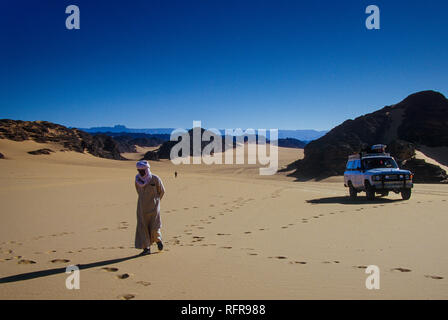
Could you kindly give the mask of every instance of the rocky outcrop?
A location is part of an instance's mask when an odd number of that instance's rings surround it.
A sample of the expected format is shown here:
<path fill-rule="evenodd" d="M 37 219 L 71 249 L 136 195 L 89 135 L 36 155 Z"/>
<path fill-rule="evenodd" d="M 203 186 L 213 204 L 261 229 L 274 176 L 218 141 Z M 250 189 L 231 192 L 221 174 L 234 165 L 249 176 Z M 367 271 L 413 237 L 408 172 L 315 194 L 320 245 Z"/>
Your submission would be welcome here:
<path fill-rule="evenodd" d="M 407 160 L 401 168 L 409 170 L 414 173 L 414 182 L 419 183 L 436 183 L 447 182 L 448 177 L 446 171 L 436 165 L 425 162 L 426 160 L 413 158 L 408 161 Z"/>
<path fill-rule="evenodd" d="M 64 126 L 45 121 L 25 121 L 4 119 L 0 119 L 0 139 L 7 139 L 15 141 L 33 140 L 39 143 L 57 143 L 63 146 L 65 150 L 80 152 L 87 152 L 95 156 L 111 159 L 124 160 L 121 156 L 116 142 L 111 137 L 104 135 L 99 135 L 93 136 L 87 133 L 77 129 L 71 129 Z"/>
<path fill-rule="evenodd" d="M 294 148 L 298 148 L 303 149 L 306 145 L 307 143 L 297 139 L 291 138 L 285 138 L 281 139 L 278 139 L 278 147 Z"/>
<path fill-rule="evenodd" d="M 156 151 L 149 151 L 145 153 L 142 159 L 143 160 L 147 160 L 158 161 L 160 160 L 159 155 L 160 154 Z"/>
<path fill-rule="evenodd" d="M 343 174 L 348 155 L 359 152 L 369 145 L 378 144 L 385 144 L 389 146 L 388 151 L 400 161 L 404 161 L 414 157 L 415 151 L 419 145 L 438 146 L 448 146 L 448 101 L 442 94 L 432 91 L 423 91 L 409 96 L 397 105 L 387 106 L 380 110 L 357 118 L 353 120 L 348 120 L 333 129 L 324 136 L 307 144 L 304 150 L 304 159 L 287 166 L 296 170 L 292 174 L 300 180 L 317 179 L 322 179 L 330 176 Z M 440 178 L 430 178 L 429 174 L 437 174 L 429 164 L 423 180 L 429 182 Z M 421 181 L 416 172 L 416 179 Z M 423 164 L 417 161 L 421 167 Z"/>
<path fill-rule="evenodd" d="M 414 157 L 415 155 L 415 151 L 416 149 L 414 144 L 403 140 L 397 139 L 398 140 L 394 140 L 387 145 L 387 152 L 394 156 L 398 163 L 400 165 L 406 161 Z"/>
<path fill-rule="evenodd" d="M 191 129 L 186 133 L 177 141 L 166 141 L 156 150 L 147 152 L 142 159 L 149 160 L 158 159 L 170 159 L 171 149 L 183 139 L 189 139 L 190 149 L 188 153 L 183 156 L 196 156 L 201 155 L 204 148 L 212 142 L 212 140 L 219 137 L 216 135 L 212 135 L 211 141 L 201 141 L 200 154 L 194 154 L 193 145 L 193 129 Z M 226 150 L 230 147 L 234 147 L 236 143 L 235 139 L 233 139 L 233 144 L 229 146 L 226 143 L 225 136 L 221 136 L 222 140 L 222 151 Z M 201 138 L 205 130 L 205 129 L 200 127 L 201 133 Z M 180 154 L 177 156 L 182 156 Z"/>
<path fill-rule="evenodd" d="M 42 148 L 44 149 L 40 149 L 33 151 L 29 151 L 28 153 L 32 155 L 48 155 L 52 153 L 54 153 L 54 151 L 53 150 L 46 148 Z"/>
<path fill-rule="evenodd" d="M 5 159 L 5 157 L 1 152 L 0 155 L 0 159 Z"/>
<path fill-rule="evenodd" d="M 136 147 L 136 146 L 145 147 L 155 147 L 161 145 L 164 141 L 164 140 L 157 138 L 131 138 L 128 136 L 117 136 L 119 137 L 114 137 L 114 139 L 118 144 L 118 145 L 120 152 L 137 152 Z"/>

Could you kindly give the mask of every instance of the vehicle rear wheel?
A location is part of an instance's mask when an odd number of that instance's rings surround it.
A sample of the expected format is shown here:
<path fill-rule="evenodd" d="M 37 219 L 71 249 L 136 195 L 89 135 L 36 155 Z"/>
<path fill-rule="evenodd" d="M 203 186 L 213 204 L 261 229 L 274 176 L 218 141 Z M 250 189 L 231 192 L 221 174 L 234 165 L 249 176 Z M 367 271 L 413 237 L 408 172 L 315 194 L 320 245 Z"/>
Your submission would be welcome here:
<path fill-rule="evenodd" d="M 411 196 L 412 191 L 411 190 L 413 189 L 403 189 L 401 192 L 402 199 L 405 200 L 409 200 Z"/>
<path fill-rule="evenodd" d="M 357 197 L 357 192 L 355 188 L 353 186 L 351 182 L 348 183 L 349 187 L 350 198 L 352 199 L 356 199 Z"/>
<path fill-rule="evenodd" d="M 366 192 L 366 196 L 367 200 L 375 200 L 375 190 L 370 184 L 367 180 L 365 183 Z"/>

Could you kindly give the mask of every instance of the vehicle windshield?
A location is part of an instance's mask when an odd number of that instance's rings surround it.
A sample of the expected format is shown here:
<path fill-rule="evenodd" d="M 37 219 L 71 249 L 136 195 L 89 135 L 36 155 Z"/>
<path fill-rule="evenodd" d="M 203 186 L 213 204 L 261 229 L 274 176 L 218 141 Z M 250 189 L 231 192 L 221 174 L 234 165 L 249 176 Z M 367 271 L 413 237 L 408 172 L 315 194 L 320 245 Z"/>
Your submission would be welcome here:
<path fill-rule="evenodd" d="M 388 158 L 384 157 L 384 158 L 379 157 L 377 158 L 373 158 L 363 159 L 363 166 L 365 170 L 368 170 L 378 168 L 398 168 L 397 164 L 393 158 Z"/>

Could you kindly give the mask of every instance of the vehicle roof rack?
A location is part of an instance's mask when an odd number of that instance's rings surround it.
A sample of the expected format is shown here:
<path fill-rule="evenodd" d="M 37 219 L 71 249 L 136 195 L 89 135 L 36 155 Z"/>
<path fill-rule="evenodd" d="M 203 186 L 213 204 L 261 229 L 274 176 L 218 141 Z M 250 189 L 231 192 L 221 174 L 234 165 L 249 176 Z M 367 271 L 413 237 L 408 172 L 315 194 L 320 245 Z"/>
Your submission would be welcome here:
<path fill-rule="evenodd" d="M 377 144 L 372 146 L 368 149 L 367 150 L 365 149 L 358 153 L 351 155 L 349 155 L 349 160 L 357 160 L 366 157 L 385 156 L 390 157 L 390 154 L 385 152 L 385 150 L 387 146 L 383 144 Z"/>

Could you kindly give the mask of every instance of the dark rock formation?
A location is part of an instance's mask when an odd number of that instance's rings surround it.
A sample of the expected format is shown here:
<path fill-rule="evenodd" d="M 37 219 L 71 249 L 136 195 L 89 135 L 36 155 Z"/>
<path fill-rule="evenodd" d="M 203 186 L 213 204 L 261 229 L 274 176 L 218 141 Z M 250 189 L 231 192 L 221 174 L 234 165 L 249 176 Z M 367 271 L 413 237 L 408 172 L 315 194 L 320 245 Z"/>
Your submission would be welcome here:
<path fill-rule="evenodd" d="M 419 183 L 434 183 L 447 182 L 448 177 L 446 171 L 442 169 L 438 166 L 433 164 L 427 163 L 422 159 L 417 159 L 413 158 L 405 162 L 405 163 L 401 168 L 409 170 L 414 173 L 414 182 Z"/>
<path fill-rule="evenodd" d="M 53 150 L 46 148 L 42 148 L 44 149 L 40 149 L 33 151 L 29 151 L 28 153 L 32 155 L 48 155 L 52 153 L 54 153 L 54 151 Z"/>
<path fill-rule="evenodd" d="M 0 159 L 4 159 L 5 157 L 1 152 L 0 155 Z"/>
<path fill-rule="evenodd" d="M 136 146 L 145 147 L 153 147 L 161 145 L 164 142 L 169 140 L 170 136 L 166 134 L 155 134 L 133 133 L 128 133 L 124 132 L 120 133 L 109 132 L 105 132 L 100 135 L 106 135 L 112 137 L 115 142 L 117 143 L 119 151 L 122 153 L 127 152 L 136 152 Z M 93 136 L 99 135 L 97 132 Z"/>
<path fill-rule="evenodd" d="M 87 133 L 77 129 L 70 129 L 64 126 L 44 121 L 25 121 L 4 119 L 0 119 L 0 139 L 7 139 L 17 141 L 32 140 L 41 143 L 47 143 L 49 142 L 61 144 L 65 149 L 82 153 L 86 151 L 95 156 L 111 159 L 124 160 L 121 156 L 116 142 L 110 137 L 103 135 L 93 136 Z"/>
<path fill-rule="evenodd" d="M 303 149 L 306 145 L 307 143 L 297 139 L 291 138 L 285 138 L 283 139 L 278 139 L 278 145 L 279 147 L 294 148 L 298 148 Z"/>
<path fill-rule="evenodd" d="M 405 141 L 397 139 L 398 140 L 394 140 L 387 145 L 387 149 L 386 152 L 387 152 L 394 156 L 399 165 L 415 156 L 415 145 L 412 143 Z"/>
<path fill-rule="evenodd" d="M 448 146 L 448 101 L 442 94 L 432 91 L 423 91 L 409 96 L 401 102 L 392 106 L 387 106 L 380 110 L 357 118 L 353 120 L 348 120 L 333 129 L 324 136 L 307 144 L 304 150 L 305 158 L 287 166 L 296 169 L 292 175 L 301 180 L 305 180 L 315 178 L 320 179 L 335 175 L 343 174 L 348 155 L 359 152 L 368 145 L 379 144 L 385 144 L 389 146 L 388 151 L 400 161 L 412 158 L 419 145 L 427 145 L 432 147 L 441 146 Z M 434 173 L 433 169 L 428 169 L 427 174 Z M 434 179 L 428 178 L 428 182 Z"/>

